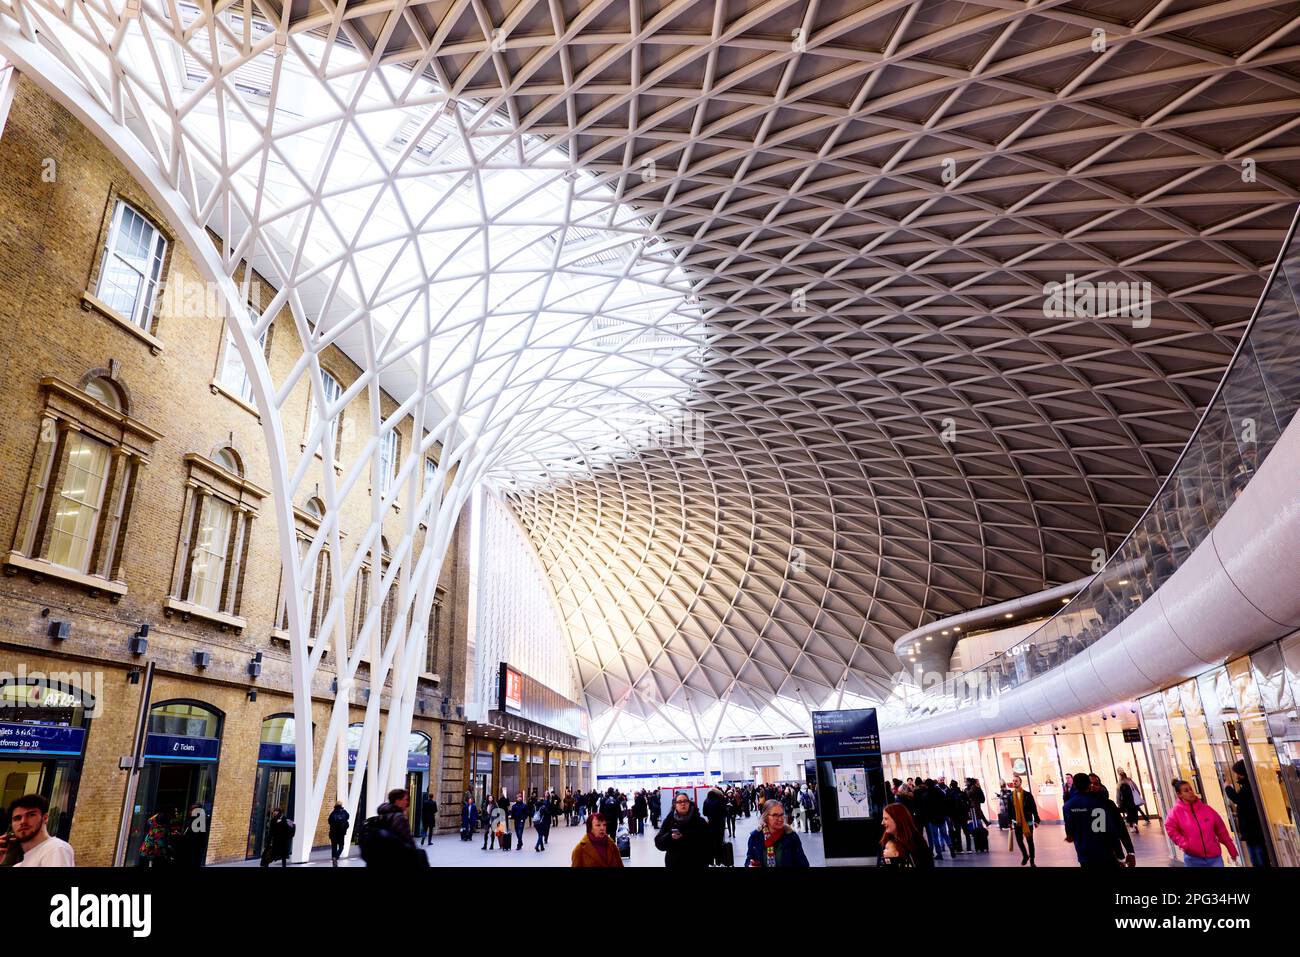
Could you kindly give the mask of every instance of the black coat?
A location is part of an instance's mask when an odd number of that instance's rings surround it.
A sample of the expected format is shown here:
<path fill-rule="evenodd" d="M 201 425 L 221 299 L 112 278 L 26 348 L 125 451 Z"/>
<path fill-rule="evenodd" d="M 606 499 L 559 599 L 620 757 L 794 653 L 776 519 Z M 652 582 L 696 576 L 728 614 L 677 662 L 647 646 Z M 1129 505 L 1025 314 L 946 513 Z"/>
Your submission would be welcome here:
<path fill-rule="evenodd" d="M 427 827 L 431 827 L 435 825 L 438 813 L 438 805 L 436 801 L 432 799 L 427 799 L 422 803 L 421 814 L 423 824 Z"/>
<path fill-rule="evenodd" d="M 719 792 L 711 790 L 705 798 L 702 810 L 714 839 L 715 845 L 720 845 L 724 840 L 726 820 L 726 798 Z"/>
<path fill-rule="evenodd" d="M 343 808 L 339 808 L 332 811 L 328 817 L 328 825 L 330 837 L 333 839 L 341 840 L 350 828 L 350 816 L 348 811 Z"/>
<path fill-rule="evenodd" d="M 715 845 L 709 826 L 696 809 L 692 807 L 684 821 L 679 821 L 671 811 L 654 838 L 655 847 L 665 853 L 665 868 L 707 868 L 713 861 Z M 671 834 L 675 828 L 683 835 L 675 840 Z"/>
<path fill-rule="evenodd" d="M 1225 786 L 1225 793 L 1236 807 L 1242 840 L 1248 844 L 1261 845 L 1265 843 L 1264 832 L 1250 786 L 1247 781 L 1242 781 L 1239 787 Z"/>

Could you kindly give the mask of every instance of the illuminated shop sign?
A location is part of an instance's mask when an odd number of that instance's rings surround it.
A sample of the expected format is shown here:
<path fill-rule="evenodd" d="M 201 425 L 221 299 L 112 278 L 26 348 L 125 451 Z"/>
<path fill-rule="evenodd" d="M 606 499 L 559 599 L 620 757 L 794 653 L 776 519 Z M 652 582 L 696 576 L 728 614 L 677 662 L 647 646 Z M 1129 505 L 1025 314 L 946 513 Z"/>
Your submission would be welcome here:
<path fill-rule="evenodd" d="M 84 747 L 85 729 L 61 726 L 0 722 L 0 754 L 17 754 L 27 756 L 80 756 Z"/>

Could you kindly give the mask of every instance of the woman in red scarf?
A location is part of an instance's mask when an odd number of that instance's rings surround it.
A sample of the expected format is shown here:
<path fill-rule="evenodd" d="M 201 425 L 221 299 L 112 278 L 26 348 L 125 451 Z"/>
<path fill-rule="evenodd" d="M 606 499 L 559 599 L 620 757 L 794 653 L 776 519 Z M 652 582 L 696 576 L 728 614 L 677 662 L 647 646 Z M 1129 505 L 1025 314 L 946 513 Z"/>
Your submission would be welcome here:
<path fill-rule="evenodd" d="M 607 822 L 603 814 L 596 813 L 588 816 L 586 823 L 586 833 L 580 840 L 572 852 L 571 867 L 624 867 L 616 842 L 607 835 Z"/>

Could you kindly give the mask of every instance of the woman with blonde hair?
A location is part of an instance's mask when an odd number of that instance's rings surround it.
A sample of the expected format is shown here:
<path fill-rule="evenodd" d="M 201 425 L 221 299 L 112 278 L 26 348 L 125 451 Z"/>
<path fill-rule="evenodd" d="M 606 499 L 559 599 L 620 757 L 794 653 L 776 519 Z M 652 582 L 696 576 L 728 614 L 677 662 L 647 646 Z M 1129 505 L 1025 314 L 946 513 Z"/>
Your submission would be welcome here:
<path fill-rule="evenodd" d="M 772 799 L 764 803 L 760 820 L 760 827 L 754 830 L 749 837 L 745 867 L 789 867 L 806 868 L 810 866 L 797 833 L 787 826 L 785 807 L 780 800 Z"/>

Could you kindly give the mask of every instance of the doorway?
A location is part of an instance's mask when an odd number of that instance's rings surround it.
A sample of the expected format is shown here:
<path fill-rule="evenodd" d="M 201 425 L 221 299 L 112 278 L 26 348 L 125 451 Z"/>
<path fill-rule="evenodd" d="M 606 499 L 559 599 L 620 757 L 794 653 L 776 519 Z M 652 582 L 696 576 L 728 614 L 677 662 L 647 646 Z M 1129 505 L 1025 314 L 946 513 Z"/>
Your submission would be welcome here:
<path fill-rule="evenodd" d="M 266 835 L 268 815 L 272 809 L 279 808 L 292 818 L 294 803 L 294 772 L 292 767 L 264 764 L 257 767 L 254 797 L 245 859 L 260 858 L 263 849 Z"/>

